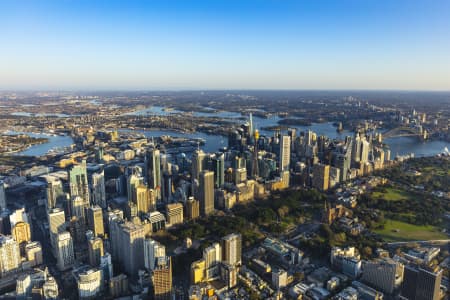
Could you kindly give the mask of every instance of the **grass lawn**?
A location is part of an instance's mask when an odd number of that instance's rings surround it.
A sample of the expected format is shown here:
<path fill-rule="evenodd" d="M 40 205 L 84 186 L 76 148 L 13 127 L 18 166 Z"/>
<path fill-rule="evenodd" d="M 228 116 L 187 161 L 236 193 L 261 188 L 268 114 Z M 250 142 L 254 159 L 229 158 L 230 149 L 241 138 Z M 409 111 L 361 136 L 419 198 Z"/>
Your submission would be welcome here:
<path fill-rule="evenodd" d="M 385 192 L 377 191 L 373 192 L 372 195 L 374 198 L 383 199 L 387 201 L 401 201 L 411 199 L 413 196 L 407 192 L 396 188 L 388 187 L 386 189 L 385 187 Z"/>
<path fill-rule="evenodd" d="M 430 225 L 424 226 L 420 226 L 394 220 L 387 219 L 383 230 L 375 230 L 375 232 L 381 236 L 385 241 L 389 242 L 406 241 L 425 240 L 448 239 L 450 238 L 444 233 L 440 232 L 439 228 Z"/>

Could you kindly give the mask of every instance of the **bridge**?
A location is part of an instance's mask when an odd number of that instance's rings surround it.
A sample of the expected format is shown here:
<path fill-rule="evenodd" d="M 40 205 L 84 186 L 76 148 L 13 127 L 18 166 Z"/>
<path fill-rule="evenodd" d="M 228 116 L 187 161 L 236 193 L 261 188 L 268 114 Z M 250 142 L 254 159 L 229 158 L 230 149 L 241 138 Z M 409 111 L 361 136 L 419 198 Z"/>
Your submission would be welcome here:
<path fill-rule="evenodd" d="M 384 133 L 383 134 L 383 138 L 404 137 L 417 137 L 422 140 L 428 139 L 427 138 L 427 134 L 426 130 L 420 130 L 419 128 L 415 127 L 406 127 L 402 126 L 404 127 L 397 127 L 389 130 Z"/>

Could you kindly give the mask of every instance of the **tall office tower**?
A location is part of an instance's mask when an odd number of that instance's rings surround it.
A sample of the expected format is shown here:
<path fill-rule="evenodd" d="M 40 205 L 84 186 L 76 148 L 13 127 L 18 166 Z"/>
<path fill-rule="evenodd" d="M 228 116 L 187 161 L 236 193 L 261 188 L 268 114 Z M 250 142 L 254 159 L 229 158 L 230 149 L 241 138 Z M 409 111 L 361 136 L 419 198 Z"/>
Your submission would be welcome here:
<path fill-rule="evenodd" d="M 25 222 L 17 222 L 13 227 L 11 231 L 12 235 L 14 239 L 19 245 L 23 250 L 24 244 L 25 244 L 30 241 L 31 241 L 31 235 L 30 224 L 29 224 Z"/>
<path fill-rule="evenodd" d="M 172 300 L 172 265 L 170 257 L 166 256 L 167 257 L 160 257 L 157 259 L 155 269 L 153 270 L 152 277 L 154 300 Z"/>
<path fill-rule="evenodd" d="M 69 223 L 69 231 L 73 239 L 73 242 L 78 245 L 80 244 L 84 244 L 86 241 L 86 225 L 85 220 L 76 216 L 72 216 Z M 75 249 L 78 250 L 80 249 Z"/>
<path fill-rule="evenodd" d="M 57 205 L 58 204 L 62 204 L 66 199 L 66 194 L 64 193 L 63 186 L 61 180 L 51 177 L 47 177 L 49 178 L 46 178 L 47 183 L 46 194 L 46 209 L 47 211 L 56 207 Z"/>
<path fill-rule="evenodd" d="M 204 169 L 206 162 L 205 157 L 206 159 L 206 154 L 201 150 L 195 150 L 192 156 L 192 179 L 195 180 L 199 180 L 200 176 L 200 174 Z"/>
<path fill-rule="evenodd" d="M 0 211 L 6 208 L 6 198 L 5 187 L 4 183 L 0 181 Z"/>
<path fill-rule="evenodd" d="M 178 224 L 182 224 L 184 220 L 183 211 L 183 205 L 180 203 L 174 203 L 170 204 L 166 204 L 166 219 L 169 226 L 172 226 Z"/>
<path fill-rule="evenodd" d="M 48 217 L 50 236 L 50 243 L 52 247 L 54 256 L 57 257 L 57 238 L 58 234 L 64 232 L 66 229 L 65 217 L 64 210 L 63 210 L 59 208 L 53 208 L 55 209 L 51 209 L 48 213 Z"/>
<path fill-rule="evenodd" d="M 95 161 L 99 164 L 103 163 L 104 154 L 104 150 L 102 146 L 98 146 L 100 147 L 96 147 L 94 151 L 95 151 Z"/>
<path fill-rule="evenodd" d="M 225 181 L 224 176 L 225 178 L 225 161 L 224 154 L 222 153 L 218 153 L 213 159 L 214 182 L 216 188 L 222 187 Z"/>
<path fill-rule="evenodd" d="M 18 269 L 20 265 L 21 259 L 19 246 L 17 242 L 10 236 L 5 236 L 1 235 L 0 238 L 0 278 L 7 274 Z"/>
<path fill-rule="evenodd" d="M 143 248 L 145 231 L 143 226 L 134 224 L 130 222 L 126 222 L 119 224 L 118 230 L 110 234 L 117 234 L 118 238 L 112 237 L 113 243 L 113 251 L 116 247 L 118 249 L 114 252 L 118 255 L 114 258 L 119 261 L 124 271 L 130 276 L 136 278 L 138 274 L 139 269 L 144 266 L 144 246 Z"/>
<path fill-rule="evenodd" d="M 146 238 L 144 241 L 144 264 L 146 269 L 149 270 L 154 270 L 157 259 L 157 258 L 166 256 L 165 246 L 164 246 L 158 242 L 150 238 Z"/>
<path fill-rule="evenodd" d="M 43 262 L 43 255 L 41 243 L 37 241 L 32 241 L 34 242 L 30 242 L 25 245 L 25 257 L 30 265 L 32 266 L 41 265 Z"/>
<path fill-rule="evenodd" d="M 162 194 L 162 198 L 163 202 L 167 203 L 171 202 L 172 198 L 173 190 L 173 185 L 172 176 L 168 171 L 164 171 L 163 173 L 162 186 L 161 190 Z"/>
<path fill-rule="evenodd" d="M 395 288 L 399 287 L 401 283 L 403 278 L 404 268 L 403 264 L 387 258 L 374 261 L 368 261 L 363 264 L 363 275 L 361 279 L 364 282 L 370 285 L 376 289 L 388 294 L 392 294 Z"/>
<path fill-rule="evenodd" d="M 236 266 L 241 264 L 242 256 L 242 238 L 241 234 L 237 234 L 233 233 L 226 236 L 222 238 L 222 245 L 223 261 L 233 266 Z"/>
<path fill-rule="evenodd" d="M 105 181 L 104 176 L 104 171 L 102 170 L 101 172 L 92 174 L 92 202 L 97 205 L 104 209 L 107 207 L 106 200 Z"/>
<path fill-rule="evenodd" d="M 250 136 L 253 134 L 254 130 L 253 121 L 253 117 L 251 112 L 249 115 L 249 132 Z"/>
<path fill-rule="evenodd" d="M 370 144 L 364 137 L 361 142 L 361 163 L 365 163 L 369 161 Z"/>
<path fill-rule="evenodd" d="M 432 269 L 428 267 L 424 267 L 424 268 L 411 265 L 406 265 L 404 271 L 403 282 L 401 292 L 401 296 L 409 300 L 436 300 L 440 299 L 440 288 L 442 277 L 442 269 Z"/>
<path fill-rule="evenodd" d="M 19 222 L 25 222 L 29 224 L 30 224 L 30 219 L 29 221 L 28 215 L 25 211 L 25 208 L 19 208 L 21 209 L 16 209 L 14 212 L 9 215 L 9 219 L 11 227 L 12 227 Z"/>
<path fill-rule="evenodd" d="M 100 265 L 99 268 L 102 269 L 104 278 L 104 280 L 109 281 L 113 276 L 113 267 L 111 255 L 107 252 L 105 252 L 105 254 L 101 257 L 100 261 Z"/>
<path fill-rule="evenodd" d="M 135 188 L 135 198 L 133 195 L 133 199 L 134 197 L 136 202 L 135 202 L 137 209 L 137 214 L 140 215 L 150 212 L 152 205 L 150 195 L 151 197 L 149 188 L 145 185 L 142 184 Z"/>
<path fill-rule="evenodd" d="M 101 260 L 101 258 L 104 254 L 104 250 L 103 241 L 100 237 L 94 237 L 88 240 L 88 249 L 89 263 L 92 267 L 96 267 L 100 266 Z"/>
<path fill-rule="evenodd" d="M 193 220 L 199 217 L 200 208 L 199 201 L 194 199 L 194 197 L 189 197 L 189 198 L 186 203 L 186 218 L 189 220 Z"/>
<path fill-rule="evenodd" d="M 330 167 L 329 165 L 319 164 L 315 164 L 314 166 L 313 164 L 313 169 L 312 174 L 313 172 L 312 185 L 313 187 L 319 190 L 324 191 L 328 190 L 329 186 L 329 181 Z"/>
<path fill-rule="evenodd" d="M 158 192 L 157 199 L 160 199 L 161 179 L 161 170 L 160 151 L 157 149 L 150 149 L 146 151 L 145 160 L 145 166 L 146 170 L 147 182 L 150 188 Z"/>
<path fill-rule="evenodd" d="M 214 172 L 210 171 L 202 171 L 200 174 L 199 187 L 199 191 L 198 193 L 200 205 L 200 212 L 202 216 L 206 216 L 214 212 Z"/>
<path fill-rule="evenodd" d="M 334 166 L 339 168 L 340 170 L 340 181 L 345 181 L 349 179 L 349 175 L 351 160 L 351 152 L 348 148 L 344 148 L 341 152 L 337 152 L 333 153 L 333 164 Z"/>
<path fill-rule="evenodd" d="M 104 231 L 103 214 L 102 209 L 99 205 L 95 205 L 90 207 L 87 209 L 87 217 L 88 229 L 92 230 L 92 231 L 96 237 L 100 236 L 104 236 Z"/>
<path fill-rule="evenodd" d="M 144 178 L 134 174 L 131 174 L 127 179 L 127 188 L 128 202 L 132 202 L 136 203 L 136 191 L 137 187 L 143 185 L 144 183 Z"/>
<path fill-rule="evenodd" d="M 307 130 L 305 133 L 305 145 L 312 145 L 313 142 L 315 137 L 315 133 L 310 130 Z"/>
<path fill-rule="evenodd" d="M 361 150 L 362 140 L 360 135 L 358 132 L 355 134 L 355 138 L 352 147 L 352 159 L 351 164 L 355 165 L 360 162 L 361 158 Z"/>
<path fill-rule="evenodd" d="M 203 257 L 205 260 L 205 265 L 206 269 L 208 269 L 212 267 L 217 265 L 218 263 L 222 261 L 222 248 L 220 244 L 218 243 L 214 243 L 214 244 L 204 249 L 203 253 Z"/>
<path fill-rule="evenodd" d="M 256 179 L 257 178 L 259 177 L 259 171 L 258 152 L 258 147 L 259 135 L 259 131 L 257 130 L 255 130 L 253 134 L 254 134 L 254 139 L 255 141 L 253 150 L 252 154 L 251 171 L 252 178 Z"/>
<path fill-rule="evenodd" d="M 89 206 L 89 200 L 87 203 L 83 198 L 79 196 L 74 196 L 76 197 L 72 197 L 70 204 L 70 216 L 72 217 L 76 217 L 86 222 L 86 210 Z"/>
<path fill-rule="evenodd" d="M 65 231 L 58 234 L 57 237 L 57 266 L 60 271 L 66 270 L 72 267 L 75 261 L 73 242 L 72 238 L 69 232 Z"/>
<path fill-rule="evenodd" d="M 88 181 L 86 165 L 86 161 L 83 161 L 81 165 L 73 166 L 71 170 L 69 170 L 69 176 L 70 194 L 72 201 L 77 197 L 81 198 L 79 207 L 88 207 L 90 202 L 89 188 Z M 83 217 L 84 219 L 84 214 Z"/>
<path fill-rule="evenodd" d="M 280 142 L 280 158 L 279 156 L 280 171 L 288 171 L 289 169 L 290 163 L 290 159 L 291 141 L 290 136 L 285 135 L 287 136 L 282 136 Z"/>

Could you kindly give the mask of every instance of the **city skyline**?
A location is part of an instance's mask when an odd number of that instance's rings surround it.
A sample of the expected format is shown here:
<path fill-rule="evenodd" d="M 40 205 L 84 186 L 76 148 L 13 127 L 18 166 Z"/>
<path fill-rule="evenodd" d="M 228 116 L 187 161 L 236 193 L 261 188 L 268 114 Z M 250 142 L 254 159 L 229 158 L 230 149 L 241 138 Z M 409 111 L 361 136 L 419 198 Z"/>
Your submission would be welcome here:
<path fill-rule="evenodd" d="M 223 1 L 186 3 L 182 1 L 160 1 L 127 3 L 116 1 L 44 1 L 38 2 L 16 1 L 0 3 L 0 27 L 5 42 L 0 51 L 0 90 L 183 90 L 264 89 L 283 90 L 450 90 L 450 41 L 447 29 L 450 24 L 450 4 L 445 1 L 324 1 L 312 3 L 261 1 Z"/>

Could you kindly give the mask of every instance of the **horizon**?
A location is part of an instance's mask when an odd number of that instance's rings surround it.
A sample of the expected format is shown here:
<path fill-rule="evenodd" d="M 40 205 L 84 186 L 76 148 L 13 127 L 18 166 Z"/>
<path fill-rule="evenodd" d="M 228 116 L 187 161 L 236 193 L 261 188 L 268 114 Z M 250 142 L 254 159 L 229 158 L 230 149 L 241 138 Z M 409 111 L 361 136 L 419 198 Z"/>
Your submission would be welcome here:
<path fill-rule="evenodd" d="M 159 91 L 227 90 L 411 91 L 450 92 L 450 33 L 445 29 L 450 27 L 450 3 L 446 1 L 423 1 L 419 0 L 379 1 L 330 0 L 301 3 L 294 1 L 198 1 L 191 3 L 180 1 L 57 1 L 48 0 L 37 3 L 30 1 L 9 1 L 0 3 L 0 26 L 5 43 L 0 50 L 0 90 L 54 91 Z"/>

